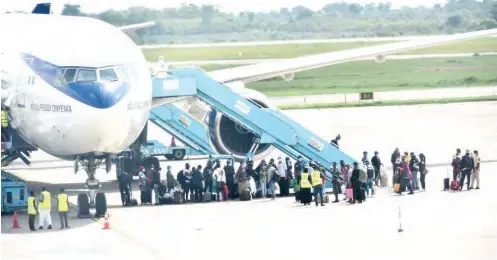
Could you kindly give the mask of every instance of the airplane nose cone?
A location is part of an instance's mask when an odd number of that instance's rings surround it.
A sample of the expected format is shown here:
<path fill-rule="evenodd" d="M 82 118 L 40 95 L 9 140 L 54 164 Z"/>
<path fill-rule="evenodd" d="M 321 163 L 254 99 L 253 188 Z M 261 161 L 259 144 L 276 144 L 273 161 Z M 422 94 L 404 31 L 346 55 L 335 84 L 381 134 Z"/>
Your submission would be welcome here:
<path fill-rule="evenodd" d="M 124 97 L 127 92 L 129 88 L 129 83 L 125 82 L 119 82 L 75 82 L 66 84 L 66 93 L 70 93 L 72 97 L 81 102 L 92 107 L 102 109 L 110 108 L 116 104 Z"/>

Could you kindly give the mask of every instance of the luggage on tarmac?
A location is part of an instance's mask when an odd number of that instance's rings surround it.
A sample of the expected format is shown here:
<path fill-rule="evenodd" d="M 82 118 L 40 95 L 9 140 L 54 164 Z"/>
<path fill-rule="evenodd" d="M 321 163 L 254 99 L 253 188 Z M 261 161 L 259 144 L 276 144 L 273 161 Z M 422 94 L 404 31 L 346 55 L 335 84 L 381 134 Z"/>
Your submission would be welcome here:
<path fill-rule="evenodd" d="M 347 190 L 346 188 L 346 199 L 348 200 L 352 200 L 353 198 L 353 190 L 352 188 L 348 188 Z"/>
<path fill-rule="evenodd" d="M 450 178 L 445 178 L 444 181 L 444 187 L 443 189 L 444 191 L 448 191 L 450 188 Z"/>
<path fill-rule="evenodd" d="M 205 192 L 203 195 L 203 202 L 210 202 L 212 199 L 212 193 L 210 192 Z"/>
<path fill-rule="evenodd" d="M 250 201 L 252 198 L 250 189 L 245 189 L 241 192 L 240 196 L 240 200 L 243 201 Z"/>
<path fill-rule="evenodd" d="M 456 180 L 453 180 L 450 185 L 450 189 L 454 191 L 456 191 L 460 189 L 460 182 L 457 178 Z"/>
<path fill-rule="evenodd" d="M 384 174 L 382 174 L 380 178 L 380 187 L 387 187 L 388 185 L 388 177 L 386 173 Z"/>
<path fill-rule="evenodd" d="M 138 201 L 136 199 L 132 198 L 131 200 L 130 198 L 130 206 L 137 206 L 138 205 Z"/>
<path fill-rule="evenodd" d="M 401 188 L 401 187 L 400 183 L 395 183 L 394 186 L 394 192 L 399 193 Z"/>

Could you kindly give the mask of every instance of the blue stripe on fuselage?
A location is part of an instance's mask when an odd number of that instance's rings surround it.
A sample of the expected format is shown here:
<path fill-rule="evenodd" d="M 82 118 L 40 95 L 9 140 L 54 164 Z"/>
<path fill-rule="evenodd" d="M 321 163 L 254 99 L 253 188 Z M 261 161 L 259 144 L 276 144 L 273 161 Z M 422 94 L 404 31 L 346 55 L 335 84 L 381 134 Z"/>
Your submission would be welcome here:
<path fill-rule="evenodd" d="M 31 60 L 31 62 L 27 62 L 33 72 L 51 86 L 65 94 L 83 103 L 92 107 L 101 109 L 110 108 L 121 100 L 126 94 L 130 85 L 126 82 L 73 82 L 61 85 L 61 86 L 54 85 L 55 76 L 57 71 L 62 68 L 70 68 L 67 66 L 58 66 L 48 62 L 29 54 L 23 54 L 23 60 Z M 70 66 L 74 68 L 87 68 L 89 67 L 78 67 Z M 90 69 L 96 69 L 98 68 L 88 68 Z"/>

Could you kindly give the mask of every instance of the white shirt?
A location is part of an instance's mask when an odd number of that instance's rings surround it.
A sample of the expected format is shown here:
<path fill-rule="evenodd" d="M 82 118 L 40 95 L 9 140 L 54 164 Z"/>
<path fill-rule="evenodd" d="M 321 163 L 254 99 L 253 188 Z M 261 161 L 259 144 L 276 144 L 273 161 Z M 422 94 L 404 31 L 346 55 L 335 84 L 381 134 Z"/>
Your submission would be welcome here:
<path fill-rule="evenodd" d="M 217 181 L 226 182 L 225 174 L 224 169 L 220 167 L 215 170 L 214 169 L 213 175 L 216 176 L 217 176 Z"/>
<path fill-rule="evenodd" d="M 277 169 L 278 173 L 281 177 L 286 177 L 286 173 L 287 167 L 285 162 L 283 161 L 278 161 Z"/>

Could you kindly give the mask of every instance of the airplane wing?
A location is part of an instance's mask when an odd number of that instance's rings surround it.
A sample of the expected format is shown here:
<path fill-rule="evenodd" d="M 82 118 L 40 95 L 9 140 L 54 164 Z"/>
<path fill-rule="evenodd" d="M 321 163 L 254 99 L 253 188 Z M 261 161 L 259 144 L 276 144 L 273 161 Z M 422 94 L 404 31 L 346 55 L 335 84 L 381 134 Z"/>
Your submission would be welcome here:
<path fill-rule="evenodd" d="M 155 21 L 149 22 L 148 22 L 137 24 L 128 25 L 120 27 L 117 28 L 124 32 L 127 33 L 140 29 L 145 28 L 147 28 L 155 25 L 157 23 Z"/>
<path fill-rule="evenodd" d="M 467 40 L 497 34 L 497 29 L 472 32 L 421 40 L 400 42 L 376 46 L 352 49 L 341 51 L 312 55 L 280 60 L 263 62 L 256 64 L 224 69 L 208 72 L 208 75 L 219 82 L 226 83 L 237 81 L 248 83 L 275 77 L 282 76 L 308 70 L 346 62 L 362 58 L 379 56 L 428 47 L 454 42 Z"/>

